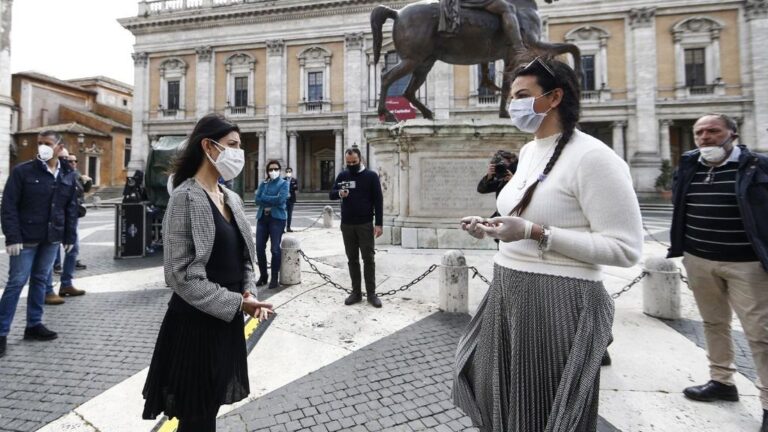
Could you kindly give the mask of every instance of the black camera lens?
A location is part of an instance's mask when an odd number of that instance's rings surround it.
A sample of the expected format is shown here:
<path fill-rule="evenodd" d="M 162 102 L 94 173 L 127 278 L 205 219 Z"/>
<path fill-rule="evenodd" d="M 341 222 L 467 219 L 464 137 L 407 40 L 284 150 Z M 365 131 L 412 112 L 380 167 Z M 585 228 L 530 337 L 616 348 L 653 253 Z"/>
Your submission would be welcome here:
<path fill-rule="evenodd" d="M 495 178 L 499 179 L 503 179 L 506 175 L 507 173 L 508 167 L 506 164 L 502 163 L 497 163 L 495 166 Z"/>

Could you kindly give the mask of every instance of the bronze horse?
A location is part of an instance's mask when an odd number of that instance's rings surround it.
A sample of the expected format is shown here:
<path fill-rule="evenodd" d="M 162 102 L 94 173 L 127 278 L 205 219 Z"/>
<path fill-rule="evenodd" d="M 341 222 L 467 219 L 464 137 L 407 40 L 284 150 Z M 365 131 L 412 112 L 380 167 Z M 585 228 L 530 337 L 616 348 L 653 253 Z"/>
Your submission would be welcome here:
<path fill-rule="evenodd" d="M 380 5 L 375 8 L 370 15 L 374 46 L 374 62 L 378 64 L 383 41 L 382 28 L 387 18 L 395 20 L 392 35 L 396 51 L 400 59 L 399 63 L 382 74 L 377 113 L 388 122 L 396 122 L 394 115 L 386 109 L 386 95 L 390 85 L 399 79 L 413 73 L 403 96 L 420 111 L 425 119 L 433 119 L 433 113 L 416 98 L 416 92 L 424 83 L 429 72 L 437 60 L 452 64 L 466 65 L 481 64 L 503 59 L 505 72 L 515 65 L 520 53 L 528 51 L 552 55 L 571 54 L 579 77 L 581 58 L 577 45 L 566 43 L 549 43 L 541 41 L 542 24 L 535 0 L 508 0 L 515 10 L 523 40 L 523 46 L 515 46 L 501 29 L 500 17 L 484 10 L 461 8 L 461 26 L 456 34 L 445 34 L 438 32 L 439 14 L 439 0 L 421 0 L 396 10 Z M 502 94 L 499 110 L 499 117 L 508 118 L 505 105 L 511 85 L 505 74 L 501 90 Z M 487 76 L 483 76 L 483 83 L 487 82 Z M 550 3 L 554 0 L 545 0 Z"/>

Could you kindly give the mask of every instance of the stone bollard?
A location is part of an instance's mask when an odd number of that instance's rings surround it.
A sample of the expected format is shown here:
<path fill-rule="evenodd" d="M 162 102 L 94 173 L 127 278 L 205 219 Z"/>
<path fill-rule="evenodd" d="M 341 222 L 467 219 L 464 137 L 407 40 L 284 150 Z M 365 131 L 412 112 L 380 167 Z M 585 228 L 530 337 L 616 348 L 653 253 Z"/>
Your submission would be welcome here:
<path fill-rule="evenodd" d="M 300 240 L 294 236 L 284 235 L 280 244 L 281 252 L 280 285 L 296 285 L 301 283 L 301 257 L 299 253 L 300 249 Z"/>
<path fill-rule="evenodd" d="M 665 319 L 679 319 L 681 315 L 680 270 L 672 260 L 664 258 L 650 258 L 645 261 L 645 266 L 644 270 L 649 273 L 643 281 L 643 312 L 648 315 L 653 317 Z"/>
<path fill-rule="evenodd" d="M 94 207 L 98 209 L 99 207 L 100 209 L 101 199 L 99 196 L 94 195 L 92 198 L 92 202 Z"/>
<path fill-rule="evenodd" d="M 323 227 L 326 228 L 332 228 L 333 224 L 333 214 L 334 212 L 332 207 L 330 206 L 325 206 L 322 213 Z"/>
<path fill-rule="evenodd" d="M 468 270 L 465 257 L 461 251 L 455 250 L 450 250 L 445 253 L 442 258 L 442 267 L 440 268 L 439 289 L 439 307 L 443 312 L 458 313 L 468 313 Z"/>

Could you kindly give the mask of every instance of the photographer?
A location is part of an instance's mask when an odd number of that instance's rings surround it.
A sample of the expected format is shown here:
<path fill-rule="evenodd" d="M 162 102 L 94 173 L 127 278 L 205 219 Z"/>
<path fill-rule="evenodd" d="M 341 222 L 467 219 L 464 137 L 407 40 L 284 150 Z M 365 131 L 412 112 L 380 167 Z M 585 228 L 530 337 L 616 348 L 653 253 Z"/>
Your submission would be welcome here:
<path fill-rule="evenodd" d="M 477 187 L 477 192 L 482 194 L 493 193 L 497 196 L 511 178 L 516 172 L 518 161 L 517 155 L 508 151 L 502 150 L 498 150 L 492 158 L 488 167 L 488 171 L 486 175 L 482 177 Z M 496 212 L 491 217 L 499 216 Z"/>

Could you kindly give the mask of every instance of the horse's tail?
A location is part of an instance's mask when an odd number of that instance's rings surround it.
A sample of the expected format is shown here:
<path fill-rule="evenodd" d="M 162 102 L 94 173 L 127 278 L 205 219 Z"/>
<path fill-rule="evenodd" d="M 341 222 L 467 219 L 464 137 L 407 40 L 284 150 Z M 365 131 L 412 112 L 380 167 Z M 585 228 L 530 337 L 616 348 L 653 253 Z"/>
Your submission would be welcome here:
<path fill-rule="evenodd" d="M 398 16 L 398 12 L 395 10 L 385 6 L 381 5 L 375 7 L 371 13 L 370 19 L 373 37 L 374 49 L 374 64 L 378 63 L 380 56 L 383 41 L 382 30 L 383 25 L 387 19 L 391 19 L 396 20 Z"/>

